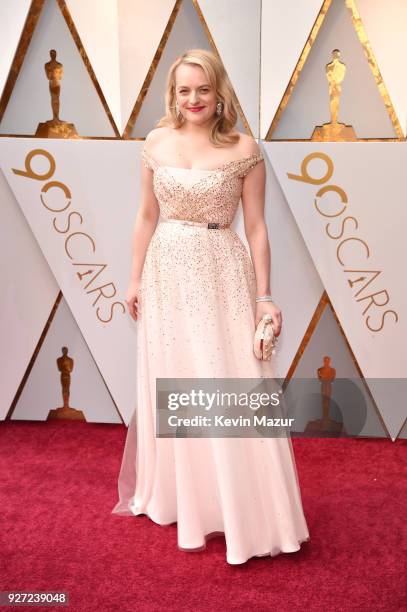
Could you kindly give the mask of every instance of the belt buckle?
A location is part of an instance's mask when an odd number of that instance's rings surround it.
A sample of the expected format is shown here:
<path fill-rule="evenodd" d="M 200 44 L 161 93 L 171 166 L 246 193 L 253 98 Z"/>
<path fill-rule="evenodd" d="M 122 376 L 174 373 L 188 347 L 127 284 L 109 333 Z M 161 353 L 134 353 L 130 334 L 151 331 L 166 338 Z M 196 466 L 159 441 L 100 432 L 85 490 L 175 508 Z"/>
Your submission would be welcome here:
<path fill-rule="evenodd" d="M 211 222 L 207 224 L 208 229 L 219 229 L 219 223 L 218 223 Z"/>

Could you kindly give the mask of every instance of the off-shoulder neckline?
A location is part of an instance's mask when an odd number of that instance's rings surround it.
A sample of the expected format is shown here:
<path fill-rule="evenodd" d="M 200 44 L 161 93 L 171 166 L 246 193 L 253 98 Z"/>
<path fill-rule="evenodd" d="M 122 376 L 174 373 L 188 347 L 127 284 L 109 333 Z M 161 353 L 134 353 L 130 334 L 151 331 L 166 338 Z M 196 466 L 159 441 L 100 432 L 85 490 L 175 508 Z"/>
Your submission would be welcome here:
<path fill-rule="evenodd" d="M 190 171 L 217 172 L 224 169 L 230 165 L 241 162 L 255 158 L 264 159 L 262 152 L 258 153 L 253 153 L 249 155 L 238 158 L 234 160 L 230 160 L 212 169 L 190 168 L 179 167 L 166 165 L 161 165 L 148 154 L 143 147 L 142 154 L 148 159 L 152 162 L 152 164 L 159 168 L 170 169 L 175 169 L 179 170 Z"/>

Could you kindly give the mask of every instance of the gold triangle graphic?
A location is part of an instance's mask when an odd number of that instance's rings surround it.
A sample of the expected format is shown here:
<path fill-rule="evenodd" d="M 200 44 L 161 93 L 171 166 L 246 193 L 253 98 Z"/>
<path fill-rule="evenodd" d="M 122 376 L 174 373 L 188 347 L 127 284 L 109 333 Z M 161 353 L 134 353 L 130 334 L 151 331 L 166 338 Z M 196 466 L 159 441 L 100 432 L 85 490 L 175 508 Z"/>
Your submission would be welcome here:
<path fill-rule="evenodd" d="M 270 140 L 283 113 L 286 107 L 306 61 L 312 46 L 318 34 L 327 13 L 332 2 L 332 0 L 324 0 L 323 4 L 317 16 L 310 33 L 301 53 L 282 98 L 276 113 L 273 119 L 269 129 L 264 140 Z"/>
<path fill-rule="evenodd" d="M 176 1 L 154 56 L 147 74 L 144 81 L 141 89 L 122 135 L 122 139 L 131 139 L 131 134 L 138 117 L 140 111 L 144 100 L 149 88 L 164 50 L 176 18 L 180 9 L 182 0 L 176 0 Z M 137 140 L 141 140 L 138 137 Z"/>
<path fill-rule="evenodd" d="M 333 316 L 342 335 L 350 355 L 361 380 L 363 381 L 366 391 L 370 398 L 375 411 L 384 431 L 391 441 L 391 436 L 379 410 L 361 369 L 359 365 L 337 315 L 329 298 L 326 290 L 324 290 L 299 347 L 289 369 L 286 377 L 282 386 L 285 389 L 293 375 L 306 348 L 319 322 L 326 307 L 329 306 L 332 312 Z"/>
<path fill-rule="evenodd" d="M 46 0 L 32 0 L 17 48 L 9 73 L 0 102 L 0 124 L 10 99 L 16 82 L 28 50 L 42 10 Z M 92 81 L 114 132 L 116 137 L 86 137 L 80 136 L 80 139 L 105 139 L 114 140 L 120 138 L 120 134 L 97 79 L 67 6 L 65 0 L 57 0 L 57 4 L 62 14 L 83 62 Z M 33 133 L 29 135 L 13 134 L 1 134 L 2 137 L 34 137 Z"/>
<path fill-rule="evenodd" d="M 34 365 L 44 343 L 59 306 L 63 297 L 62 291 L 60 290 L 45 325 L 22 379 L 12 402 L 5 418 L 5 420 L 11 420 L 13 413 Z M 83 340 L 89 351 L 95 365 L 103 382 L 104 383 L 117 413 L 122 423 L 125 423 L 110 392 L 109 388 L 102 374 L 86 340 L 82 333 L 80 331 Z M 73 321 L 77 324 L 75 317 Z"/>
<path fill-rule="evenodd" d="M 26 383 L 40 351 L 51 325 L 63 296 L 62 292 L 60 290 L 46 322 L 43 330 L 32 355 L 13 400 L 6 416 L 4 420 L 10 420 L 20 397 Z"/>
<path fill-rule="evenodd" d="M 326 290 L 322 294 L 318 304 L 308 326 L 306 331 L 294 357 L 290 367 L 287 373 L 284 383 L 286 385 L 292 377 L 305 350 L 318 323 L 321 318 L 326 306 L 329 300 Z"/>
<path fill-rule="evenodd" d="M 407 421 L 407 416 L 403 423 L 400 429 L 395 437 L 395 439 L 398 439 L 401 433 L 406 425 Z"/>
<path fill-rule="evenodd" d="M 376 60 L 356 6 L 354 0 L 345 0 L 346 6 L 349 10 L 354 28 L 363 48 L 385 106 L 387 112 L 391 120 L 395 132 L 397 136 L 393 138 L 356 138 L 356 141 L 397 141 L 405 139 L 397 116 L 386 87 L 383 80 Z M 312 46 L 318 34 L 333 0 L 325 0 L 316 19 L 297 63 L 269 129 L 264 140 L 271 140 L 274 132 L 286 108 L 295 86 L 308 57 Z M 290 139 L 290 141 L 312 141 L 309 139 Z"/>
<path fill-rule="evenodd" d="M 73 39 L 80 54 L 84 64 L 93 83 L 104 109 L 109 119 L 112 128 L 117 138 L 120 138 L 120 133 L 117 127 L 104 95 L 85 49 L 70 13 L 65 1 L 66 0 L 57 0 L 58 5 L 64 18 Z"/>
<path fill-rule="evenodd" d="M 205 19 L 199 4 L 198 0 L 191 0 L 196 10 L 206 35 L 214 53 L 219 57 L 220 61 L 222 61 L 221 55 L 220 55 Z M 243 125 L 246 131 L 249 135 L 253 136 L 253 134 L 244 113 L 234 89 L 232 84 L 233 98 L 234 102 L 241 119 Z"/>
<path fill-rule="evenodd" d="M 369 40 L 361 19 L 360 15 L 356 7 L 355 0 L 346 0 L 346 6 L 350 11 L 354 28 L 365 52 L 368 62 L 373 74 L 381 96 L 384 102 L 386 109 L 391 120 L 398 139 L 404 139 L 404 135 L 402 129 L 381 74 Z"/>
<path fill-rule="evenodd" d="M 333 315 L 341 332 L 348 349 L 359 375 L 365 386 L 366 391 L 370 398 L 378 418 L 385 432 L 391 441 L 391 436 L 384 421 L 369 387 L 364 376 L 355 356 L 352 349 L 347 337 L 343 329 L 337 314 L 331 302 L 328 297 L 330 307 Z"/>
<path fill-rule="evenodd" d="M 181 6 L 181 0 L 177 0 L 174 7 L 150 67 L 123 134 L 122 137 L 126 139 L 131 139 L 130 135 L 136 122 L 145 97 L 147 93 L 152 80 L 174 24 L 176 18 Z M 193 4 L 205 33 L 214 53 L 222 60 L 199 5 L 197 0 L 192 0 Z M 253 135 L 235 92 L 233 88 L 233 98 L 237 109 L 244 127 L 249 134 Z M 135 140 L 140 140 L 140 138 L 135 138 Z"/>
<path fill-rule="evenodd" d="M 35 29 L 41 13 L 45 0 L 32 0 L 22 31 L 11 65 L 9 72 L 0 101 L 0 124 L 3 118 L 5 110 L 9 101 L 23 63 Z"/>

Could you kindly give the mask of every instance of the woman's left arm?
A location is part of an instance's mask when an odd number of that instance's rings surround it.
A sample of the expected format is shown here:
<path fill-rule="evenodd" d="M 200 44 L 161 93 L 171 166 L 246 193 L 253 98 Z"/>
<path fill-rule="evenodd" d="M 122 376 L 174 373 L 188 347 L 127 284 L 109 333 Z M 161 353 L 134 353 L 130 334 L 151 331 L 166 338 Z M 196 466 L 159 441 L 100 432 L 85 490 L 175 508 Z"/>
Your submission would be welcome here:
<path fill-rule="evenodd" d="M 265 198 L 265 185 L 266 179 L 265 162 L 261 161 L 243 178 L 242 204 L 244 219 L 244 226 L 256 277 L 256 296 L 270 295 L 270 280 L 271 258 L 267 227 L 264 216 Z M 255 326 L 259 322 L 264 314 L 272 314 L 275 336 L 280 334 L 282 323 L 282 314 L 278 306 L 273 302 L 256 302 Z"/>

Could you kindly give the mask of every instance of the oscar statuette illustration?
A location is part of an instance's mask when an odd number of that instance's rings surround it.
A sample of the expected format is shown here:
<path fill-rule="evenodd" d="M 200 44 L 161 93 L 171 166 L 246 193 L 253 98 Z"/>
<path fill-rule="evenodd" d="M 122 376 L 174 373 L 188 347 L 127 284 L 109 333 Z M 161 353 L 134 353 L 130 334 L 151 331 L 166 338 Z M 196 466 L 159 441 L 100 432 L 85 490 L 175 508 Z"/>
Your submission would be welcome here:
<path fill-rule="evenodd" d="M 336 377 L 336 369 L 331 366 L 331 360 L 329 356 L 324 356 L 323 361 L 323 366 L 318 368 L 317 372 L 320 382 L 320 386 L 322 402 L 322 418 L 313 421 L 309 421 L 306 428 L 305 432 L 320 432 L 336 434 L 345 434 L 343 423 L 331 419 L 329 415 L 330 411 L 330 406 L 332 394 L 332 384 Z"/>
<path fill-rule="evenodd" d="M 74 366 L 74 360 L 68 356 L 68 348 L 64 346 L 62 349 L 62 356 L 56 359 L 58 369 L 61 373 L 60 378 L 62 390 L 63 406 L 49 412 L 48 419 L 59 419 L 82 420 L 86 420 L 82 411 L 69 407 L 70 386 L 71 376 Z"/>
<path fill-rule="evenodd" d="M 336 49 L 332 51 L 332 61 L 326 65 L 326 72 L 329 88 L 329 101 L 331 121 L 321 126 L 316 126 L 313 132 L 311 140 L 316 141 L 355 141 L 357 138 L 354 130 L 352 126 L 338 122 L 339 108 L 340 98 L 342 90 L 342 83 L 345 77 L 346 71 L 346 65 L 340 59 L 340 51 Z"/>
<path fill-rule="evenodd" d="M 49 88 L 51 99 L 51 106 L 53 115 L 52 119 L 39 124 L 36 131 L 35 136 L 39 137 L 60 138 L 79 138 L 74 124 L 64 121 L 59 118 L 61 81 L 63 76 L 63 65 L 56 60 L 57 51 L 53 49 L 50 52 L 51 60 L 44 65 L 46 76 L 49 82 Z"/>

